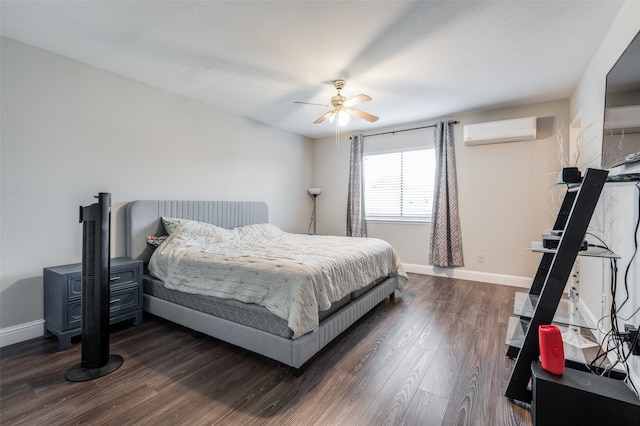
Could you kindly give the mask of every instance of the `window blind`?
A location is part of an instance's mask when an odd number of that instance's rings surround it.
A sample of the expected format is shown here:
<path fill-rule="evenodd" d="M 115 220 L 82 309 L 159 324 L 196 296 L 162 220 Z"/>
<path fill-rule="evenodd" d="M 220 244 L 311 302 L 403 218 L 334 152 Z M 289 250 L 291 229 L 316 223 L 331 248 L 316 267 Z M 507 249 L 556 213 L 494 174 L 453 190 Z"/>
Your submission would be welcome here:
<path fill-rule="evenodd" d="M 421 220 L 426 221 L 431 219 L 435 170 L 435 154 L 434 149 L 420 149 L 377 154 L 365 155 L 364 160 L 365 200 L 366 219 L 395 220 Z"/>

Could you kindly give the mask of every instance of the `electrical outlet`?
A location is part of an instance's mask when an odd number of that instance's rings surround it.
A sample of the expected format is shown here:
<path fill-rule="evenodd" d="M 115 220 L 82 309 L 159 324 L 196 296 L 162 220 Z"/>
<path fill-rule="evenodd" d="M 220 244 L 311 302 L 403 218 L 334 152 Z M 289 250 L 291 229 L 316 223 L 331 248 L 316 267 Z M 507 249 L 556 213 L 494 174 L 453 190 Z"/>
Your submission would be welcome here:
<path fill-rule="evenodd" d="M 634 355 L 640 355 L 640 340 L 638 335 L 638 331 L 636 327 L 630 324 L 625 324 L 625 340 Z"/>
<path fill-rule="evenodd" d="M 477 254 L 476 257 L 477 263 L 484 263 L 485 261 L 485 255 L 483 254 Z"/>

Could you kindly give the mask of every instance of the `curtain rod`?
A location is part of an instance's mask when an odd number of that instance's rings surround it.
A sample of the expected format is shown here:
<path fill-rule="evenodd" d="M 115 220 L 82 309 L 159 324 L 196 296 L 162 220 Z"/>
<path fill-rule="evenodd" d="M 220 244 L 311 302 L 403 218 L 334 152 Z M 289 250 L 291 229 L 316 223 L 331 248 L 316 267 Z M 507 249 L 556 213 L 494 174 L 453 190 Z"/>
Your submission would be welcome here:
<path fill-rule="evenodd" d="M 430 125 L 418 127 L 392 131 L 377 133 L 375 134 L 363 135 L 363 137 L 369 137 L 383 135 L 388 134 L 392 134 L 409 131 L 434 127 L 438 124 L 434 124 Z M 459 121 L 455 120 L 456 121 L 452 121 L 448 124 L 459 124 Z M 351 136 L 350 139 L 352 138 Z"/>

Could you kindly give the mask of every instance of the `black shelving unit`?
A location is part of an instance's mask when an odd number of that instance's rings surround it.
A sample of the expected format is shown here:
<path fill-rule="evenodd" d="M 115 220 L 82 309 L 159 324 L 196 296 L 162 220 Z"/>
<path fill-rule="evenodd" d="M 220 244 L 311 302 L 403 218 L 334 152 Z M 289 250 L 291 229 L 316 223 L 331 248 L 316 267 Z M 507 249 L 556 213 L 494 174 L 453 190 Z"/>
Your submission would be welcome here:
<path fill-rule="evenodd" d="M 543 253 L 539 266 L 529 291 L 529 295 L 539 296 L 540 295 L 554 258 L 554 253 Z M 564 230 L 576 197 L 577 192 L 576 187 L 569 186 L 564 198 L 552 229 L 555 230 Z M 520 346 L 508 345 L 507 354 L 509 358 L 515 359 L 520 351 Z"/>
<path fill-rule="evenodd" d="M 505 394 L 508 398 L 527 403 L 532 402 L 532 392 L 529 386 L 531 375 L 531 362 L 539 358 L 538 329 L 540 325 L 551 324 L 579 251 L 607 177 L 609 171 L 596 169 L 587 169 L 582 182 L 577 188 L 568 188 L 553 229 L 563 231 L 559 244 L 554 253 L 544 253 L 529 292 L 530 295 L 538 296 L 536 305 L 527 327 L 521 349 L 510 345 L 506 355 L 516 360 Z"/>

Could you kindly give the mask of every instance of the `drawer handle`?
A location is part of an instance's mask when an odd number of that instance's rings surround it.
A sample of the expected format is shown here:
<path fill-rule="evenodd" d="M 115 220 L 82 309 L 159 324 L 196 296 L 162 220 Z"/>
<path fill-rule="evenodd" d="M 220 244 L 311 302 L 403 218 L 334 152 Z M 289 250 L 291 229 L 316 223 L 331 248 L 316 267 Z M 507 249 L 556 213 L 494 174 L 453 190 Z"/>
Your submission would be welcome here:
<path fill-rule="evenodd" d="M 110 277 L 110 281 L 116 281 L 120 279 L 122 277 L 118 276 L 112 276 L 114 277 Z"/>
<path fill-rule="evenodd" d="M 115 300 L 111 300 L 110 303 L 111 304 L 119 302 L 121 299 L 113 299 Z"/>

